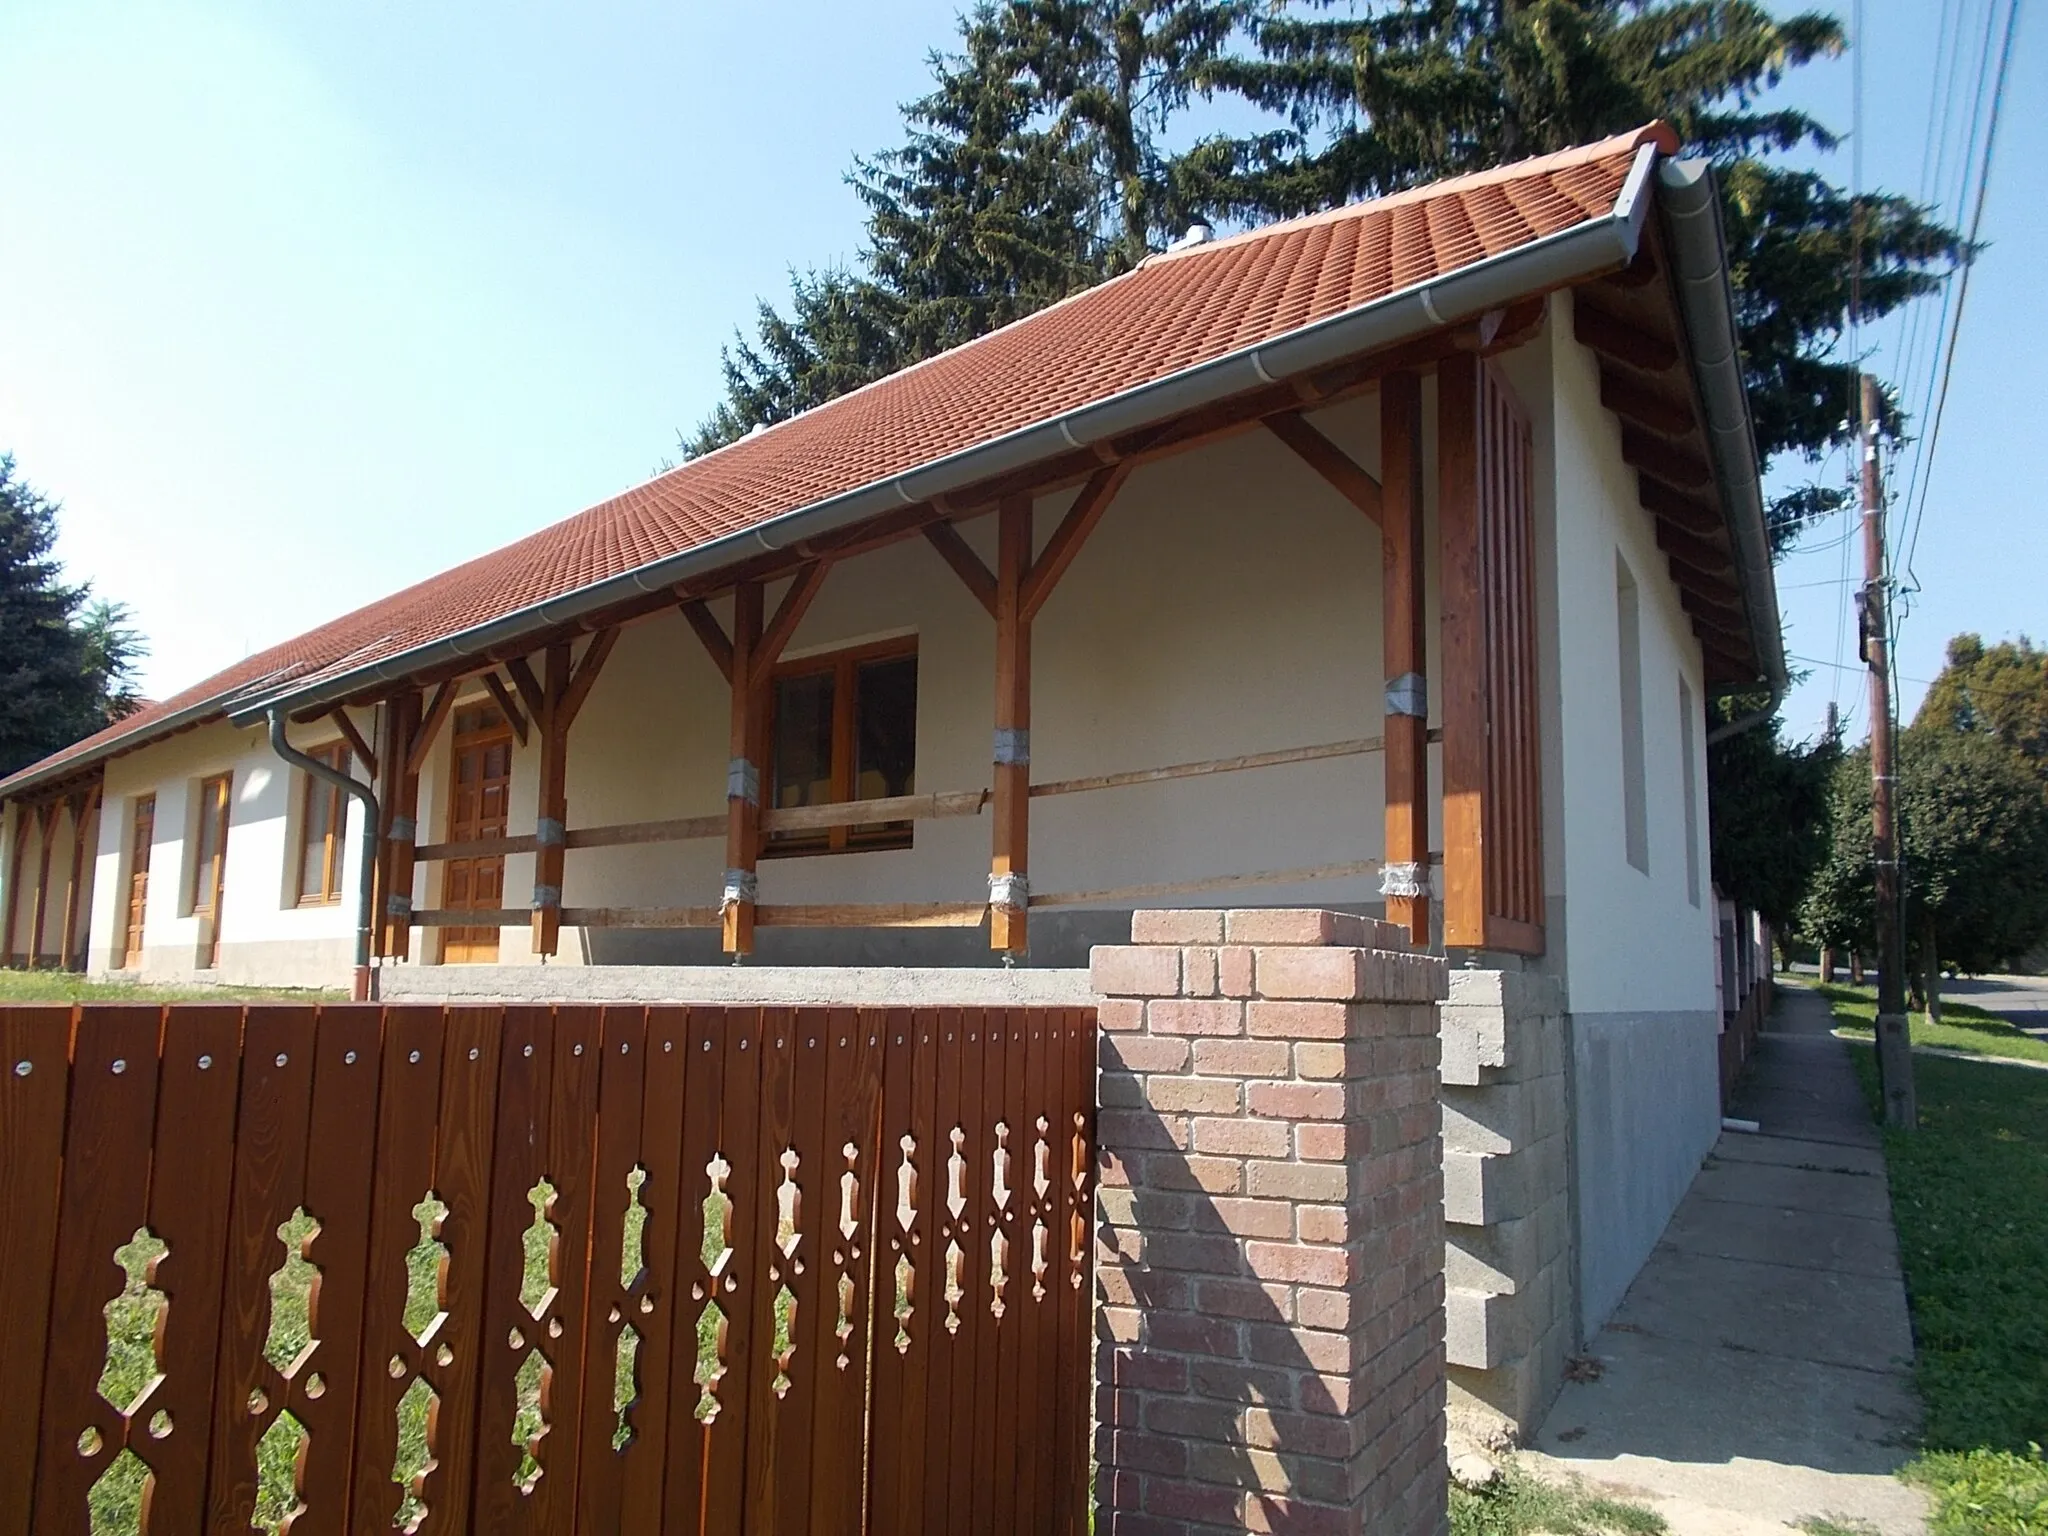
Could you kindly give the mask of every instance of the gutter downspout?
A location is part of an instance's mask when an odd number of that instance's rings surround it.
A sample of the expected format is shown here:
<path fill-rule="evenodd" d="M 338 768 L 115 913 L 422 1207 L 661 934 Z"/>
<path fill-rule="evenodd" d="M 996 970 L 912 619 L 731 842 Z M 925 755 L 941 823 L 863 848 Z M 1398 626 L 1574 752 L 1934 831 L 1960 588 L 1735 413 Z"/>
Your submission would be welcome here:
<path fill-rule="evenodd" d="M 281 759 L 357 799 L 365 810 L 360 863 L 356 944 L 352 997 L 357 1002 L 376 1001 L 378 990 L 372 960 L 376 850 L 379 822 L 379 806 L 373 790 L 348 774 L 289 745 L 286 712 L 280 707 L 268 711 L 270 745 Z"/>

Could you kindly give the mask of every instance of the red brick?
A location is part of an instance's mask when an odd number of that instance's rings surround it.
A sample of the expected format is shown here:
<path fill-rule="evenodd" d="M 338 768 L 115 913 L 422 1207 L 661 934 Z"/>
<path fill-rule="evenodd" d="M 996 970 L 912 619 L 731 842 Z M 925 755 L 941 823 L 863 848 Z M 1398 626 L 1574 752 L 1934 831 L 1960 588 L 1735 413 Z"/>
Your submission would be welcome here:
<path fill-rule="evenodd" d="M 1101 1066 L 1105 1075 L 1115 1072 L 1178 1072 L 1186 1070 L 1190 1057 L 1189 1041 L 1182 1039 L 1138 1035 L 1103 1036 L 1101 1047 Z"/>
<path fill-rule="evenodd" d="M 1343 1201 L 1349 1194 L 1351 1178 L 1348 1168 L 1341 1163 L 1258 1162 L 1248 1163 L 1246 1172 L 1248 1193 L 1261 1197 L 1321 1203 Z"/>
<path fill-rule="evenodd" d="M 1341 1206 L 1319 1206 L 1296 1206 L 1296 1235 L 1300 1241 L 1315 1243 L 1341 1243 L 1349 1240 L 1352 1231 L 1349 1213 Z"/>
<path fill-rule="evenodd" d="M 1212 1194 L 1237 1194 L 1242 1188 L 1242 1164 L 1234 1159 L 1194 1156 L 1181 1157 L 1163 1153 L 1153 1153 L 1143 1165 L 1144 1182 L 1152 1188 L 1163 1190 L 1191 1190 Z"/>
<path fill-rule="evenodd" d="M 1242 1496 L 1236 1489 L 1161 1477 L 1147 1477 L 1143 1505 L 1147 1513 L 1217 1525 L 1236 1525 Z"/>
<path fill-rule="evenodd" d="M 1261 1279 L 1296 1282 L 1309 1285 L 1342 1286 L 1351 1280 L 1352 1259 L 1344 1250 L 1255 1241 L 1245 1244 L 1246 1261 L 1252 1273 Z"/>
<path fill-rule="evenodd" d="M 1247 1005 L 1248 1032 L 1255 1037 L 1289 1040 L 1342 1040 L 1351 1034 L 1352 1010 L 1349 1005 L 1336 1002 L 1254 1000 Z"/>
<path fill-rule="evenodd" d="M 1284 1284 L 1270 1285 L 1251 1280 L 1205 1278 L 1197 1281 L 1195 1287 L 1195 1305 L 1205 1314 L 1218 1317 L 1232 1317 L 1265 1322 L 1292 1322 L 1292 1287 Z"/>
<path fill-rule="evenodd" d="M 1178 950 L 1135 946 L 1096 946 L 1091 953 L 1091 984 L 1094 991 L 1108 997 L 1156 997 L 1177 995 L 1180 983 L 1180 958 Z"/>
<path fill-rule="evenodd" d="M 1203 1118 L 1193 1121 L 1194 1148 L 1195 1152 L 1222 1156 L 1285 1158 L 1292 1153 L 1292 1134 L 1288 1125 L 1275 1121 L 1234 1118 Z"/>
<path fill-rule="evenodd" d="M 1141 909 L 1132 913 L 1131 938 L 1133 945 L 1161 945 L 1218 944 L 1223 940 L 1224 914 L 1220 909 Z"/>
<path fill-rule="evenodd" d="M 1368 920 L 1355 916 L 1322 909 L 1257 908 L 1230 910 L 1225 917 L 1226 939 L 1234 944 L 1321 946 L 1336 945 L 1354 947 L 1366 942 Z"/>
<path fill-rule="evenodd" d="M 1340 1086 L 1270 1082 L 1249 1084 L 1246 1090 L 1247 1107 L 1254 1114 L 1290 1120 L 1338 1120 L 1345 1114 L 1345 1093 Z"/>
<path fill-rule="evenodd" d="M 1225 1115 L 1238 1113 L 1242 1106 L 1243 1085 L 1229 1078 L 1173 1076 L 1162 1075 L 1148 1078 L 1143 1095 L 1151 1108 L 1162 1113 L 1206 1115 Z"/>
<path fill-rule="evenodd" d="M 1192 1057 L 1195 1071 L 1207 1074 L 1244 1077 L 1282 1077 L 1288 1075 L 1291 1069 L 1290 1048 L 1284 1041 L 1203 1038 L 1194 1041 Z"/>
<path fill-rule="evenodd" d="M 1217 961 L 1215 949 L 1207 947 L 1188 947 L 1181 950 L 1182 964 L 1181 994 L 1188 997 L 1213 997 L 1217 995 Z"/>
<path fill-rule="evenodd" d="M 1144 1029 L 1144 1004 L 1142 1000 L 1101 998 L 1097 1004 L 1098 1022 L 1103 1033 L 1133 1033 Z"/>
<path fill-rule="evenodd" d="M 1217 951 L 1219 993 L 1227 997 L 1251 997 L 1254 991 L 1254 968 L 1253 951 L 1247 946 L 1225 946 Z"/>
<path fill-rule="evenodd" d="M 1152 1032 L 1173 1035 L 1235 1036 L 1243 1033 L 1245 1004 L 1230 1000 L 1190 1000 L 1162 999 L 1147 1003 L 1146 1025 Z"/>
<path fill-rule="evenodd" d="M 1164 1117 L 1150 1110 L 1102 1110 L 1098 1116 L 1098 1137 L 1100 1146 L 1106 1150 L 1150 1149 L 1157 1150 L 1173 1149 L 1187 1150 L 1191 1135 L 1189 1123 L 1185 1117 Z"/>
<path fill-rule="evenodd" d="M 1364 1138 L 1357 1128 L 1346 1123 L 1307 1123 L 1296 1126 L 1293 1131 L 1295 1156 L 1305 1161 L 1336 1161 L 1348 1159 L 1364 1147 Z"/>
<path fill-rule="evenodd" d="M 1364 1046 L 1339 1042 L 1302 1042 L 1292 1046 L 1294 1074 L 1304 1079 L 1319 1080 L 1341 1079 L 1355 1074 L 1362 1069 L 1365 1055 Z"/>
<path fill-rule="evenodd" d="M 1367 999 L 1365 956 L 1362 951 L 1343 949 L 1261 947 L 1255 956 L 1255 987 L 1261 998 L 1354 1001 Z"/>
<path fill-rule="evenodd" d="M 1191 1213 L 1192 1224 L 1199 1230 L 1220 1230 L 1237 1236 L 1270 1239 L 1287 1239 L 1295 1236 L 1295 1207 L 1286 1200 L 1231 1198 L 1218 1198 L 1204 1203 L 1203 1207 Z"/>

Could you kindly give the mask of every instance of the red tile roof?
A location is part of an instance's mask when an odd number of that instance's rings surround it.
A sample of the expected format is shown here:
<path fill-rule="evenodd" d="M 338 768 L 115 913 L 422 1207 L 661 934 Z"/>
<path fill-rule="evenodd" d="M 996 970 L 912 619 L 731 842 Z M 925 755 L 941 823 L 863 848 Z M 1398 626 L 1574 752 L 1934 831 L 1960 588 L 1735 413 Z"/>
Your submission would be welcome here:
<path fill-rule="evenodd" d="M 140 745 L 200 707 L 258 687 L 389 657 L 881 480 L 1367 304 L 1613 212 L 1640 145 L 1676 150 L 1670 129 L 1655 124 L 1603 142 L 1275 225 L 1152 258 L 1134 270 L 997 331 L 678 468 L 564 521 L 251 657 L 0 783 L 0 792 L 70 762 Z"/>

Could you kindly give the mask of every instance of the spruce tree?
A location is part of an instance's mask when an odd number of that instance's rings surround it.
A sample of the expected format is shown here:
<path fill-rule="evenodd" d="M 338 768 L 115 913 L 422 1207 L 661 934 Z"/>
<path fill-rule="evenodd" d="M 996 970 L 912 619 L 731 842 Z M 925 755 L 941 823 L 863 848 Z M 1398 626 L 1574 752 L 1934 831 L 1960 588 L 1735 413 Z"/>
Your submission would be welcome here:
<path fill-rule="evenodd" d="M 1843 435 L 1861 362 L 1839 350 L 1852 303 L 1865 324 L 1934 289 L 1965 252 L 1962 239 L 1906 199 L 1877 193 L 1854 199 L 1820 175 L 1773 159 L 1795 150 L 1833 150 L 1836 138 L 1808 114 L 1756 105 L 1792 69 L 1842 49 L 1840 23 L 1816 11 L 1778 19 L 1755 0 L 1407 0 L 1333 18 L 1334 0 L 1274 13 L 1257 27 L 1255 56 L 1218 60 L 1205 82 L 1286 117 L 1286 126 L 1237 140 L 1206 194 L 1248 220 L 1293 215 L 1596 140 L 1660 117 L 1717 170 L 1757 448 L 1767 462 L 1788 452 L 1812 462 Z M 1780 499 L 1772 511 L 1781 547 L 1799 523 L 1842 505 L 1841 489 L 1809 484 Z"/>
<path fill-rule="evenodd" d="M 57 534 L 58 506 L 17 476 L 13 456 L 0 453 L 0 775 L 12 773 L 106 726 L 136 706 L 128 678 L 143 649 L 119 606 L 93 602 L 88 588 L 66 583 L 52 554 Z"/>

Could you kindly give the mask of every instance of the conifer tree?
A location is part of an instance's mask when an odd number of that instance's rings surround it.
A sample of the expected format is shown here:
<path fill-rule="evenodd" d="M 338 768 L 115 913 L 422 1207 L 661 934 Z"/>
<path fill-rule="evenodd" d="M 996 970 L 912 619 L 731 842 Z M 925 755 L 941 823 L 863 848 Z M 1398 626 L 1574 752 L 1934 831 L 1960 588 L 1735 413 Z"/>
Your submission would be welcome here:
<path fill-rule="evenodd" d="M 1854 199 L 1820 175 L 1770 158 L 1799 149 L 1833 150 L 1836 138 L 1807 113 L 1759 108 L 1757 98 L 1793 69 L 1842 49 L 1840 23 L 1818 11 L 1777 18 L 1756 0 L 1409 0 L 1333 17 L 1339 0 L 1310 0 L 1272 14 L 1256 28 L 1256 56 L 1217 60 L 1205 82 L 1286 117 L 1286 126 L 1240 138 L 1206 194 L 1248 219 L 1292 215 L 1580 144 L 1663 118 L 1718 171 L 1751 409 L 1761 455 L 1818 458 L 1852 419 L 1858 361 L 1838 350 L 1852 302 L 1865 324 L 1932 290 L 1964 252 L 1963 241 L 1906 199 L 1877 193 Z M 1772 509 L 1782 545 L 1799 522 L 1840 506 L 1844 492 L 1833 486 L 1801 486 Z"/>

